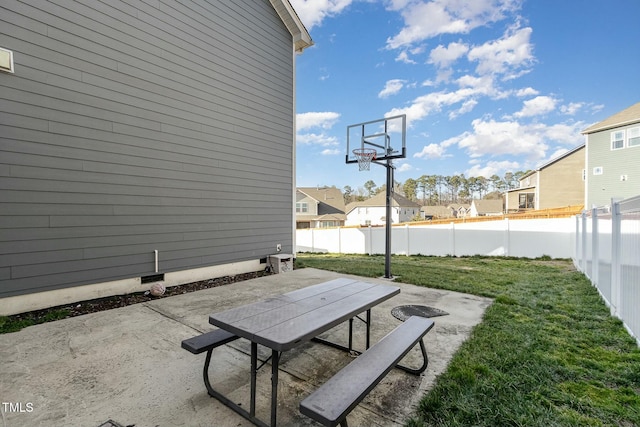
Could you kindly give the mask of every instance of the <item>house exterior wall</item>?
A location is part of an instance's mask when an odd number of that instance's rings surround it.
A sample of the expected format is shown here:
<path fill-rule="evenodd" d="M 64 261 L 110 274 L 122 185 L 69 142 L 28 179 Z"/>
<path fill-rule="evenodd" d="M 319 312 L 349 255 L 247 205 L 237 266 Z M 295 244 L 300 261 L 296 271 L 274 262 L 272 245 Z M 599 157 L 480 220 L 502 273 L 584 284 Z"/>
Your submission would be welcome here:
<path fill-rule="evenodd" d="M 611 137 L 612 132 L 619 130 L 627 131 L 640 127 L 640 123 L 628 125 L 587 134 L 587 150 L 586 171 L 587 187 L 585 208 L 609 205 L 612 198 L 629 198 L 640 194 L 640 170 L 638 166 L 640 162 L 640 146 L 628 146 L 626 136 L 624 148 L 612 150 Z"/>
<path fill-rule="evenodd" d="M 344 224 L 348 226 L 373 225 L 383 225 L 386 223 L 383 219 L 386 215 L 386 207 L 363 206 L 354 208 L 353 210 L 347 213 L 347 219 Z"/>
<path fill-rule="evenodd" d="M 538 172 L 538 194 L 536 198 L 536 209 L 546 209 L 574 205 L 579 205 L 584 204 L 584 191 L 585 183 L 583 179 L 583 173 L 585 162 L 585 150 L 582 148 L 568 155 L 557 162 L 551 164 Z"/>
<path fill-rule="evenodd" d="M 344 224 L 348 226 L 373 225 L 385 225 L 386 207 L 382 206 L 362 206 L 354 208 L 351 212 L 347 212 L 347 219 Z M 419 207 L 400 207 L 394 206 L 392 209 L 392 215 L 391 219 L 393 224 L 410 221 L 421 212 Z"/>
<path fill-rule="evenodd" d="M 516 211 L 520 210 L 519 205 L 520 194 L 534 194 L 534 204 L 537 197 L 537 188 L 532 186 L 523 186 L 523 187 L 513 190 L 506 192 L 506 206 L 505 208 L 507 213 Z M 534 179 L 537 175 L 537 171 L 536 174 L 532 176 L 530 181 L 534 181 Z M 530 209 L 535 209 L 534 207 Z"/>
<path fill-rule="evenodd" d="M 313 198 L 306 195 L 300 192 L 296 192 L 296 214 L 307 216 L 308 215 L 318 215 L 318 205 L 317 201 Z M 306 206 L 308 212 L 297 212 L 298 207 L 302 208 L 302 206 Z"/>
<path fill-rule="evenodd" d="M 15 74 L 0 74 L 0 298 L 134 278 L 155 274 L 154 251 L 159 253 L 159 273 L 193 270 L 259 259 L 273 252 L 279 242 L 284 253 L 293 251 L 293 201 L 294 63 L 292 37 L 268 0 L 205 2 L 174 2 L 170 7 L 163 4 L 77 1 L 71 9 L 52 2 L 7 0 L 0 3 L 0 46 L 14 52 Z"/>

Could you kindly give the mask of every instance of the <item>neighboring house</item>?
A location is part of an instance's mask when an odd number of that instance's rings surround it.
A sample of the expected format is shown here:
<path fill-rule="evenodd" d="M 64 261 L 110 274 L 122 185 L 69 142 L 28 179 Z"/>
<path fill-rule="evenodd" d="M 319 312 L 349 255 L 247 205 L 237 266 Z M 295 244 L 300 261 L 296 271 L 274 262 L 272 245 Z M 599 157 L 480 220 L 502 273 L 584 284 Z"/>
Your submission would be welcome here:
<path fill-rule="evenodd" d="M 471 205 L 467 204 L 451 204 L 447 207 L 451 210 L 453 218 L 463 218 L 469 215 L 469 212 Z"/>
<path fill-rule="evenodd" d="M 302 229 L 307 228 L 321 228 L 343 226 L 346 219 L 344 198 L 340 190 L 334 187 L 326 187 L 322 188 L 298 188 L 296 194 L 296 228 Z"/>
<path fill-rule="evenodd" d="M 285 253 L 294 251 L 295 55 L 312 44 L 310 36 L 287 0 L 234 0 L 210 2 L 181 1 L 168 4 L 149 2 L 80 2 L 64 8 L 52 2 L 27 0 L 0 2 L 0 47 L 13 52 L 14 73 L 0 73 L 0 315 L 20 312 L 102 296 L 147 290 L 150 282 L 162 280 L 168 286 L 209 278 L 264 269 L 264 260 L 280 245 Z"/>
<path fill-rule="evenodd" d="M 498 216 L 503 214 L 503 200 L 488 200 L 484 199 L 482 200 L 473 200 L 470 207 L 468 217 L 494 216 Z"/>
<path fill-rule="evenodd" d="M 640 102 L 604 120 L 589 127 L 582 132 L 586 141 L 586 174 L 585 208 L 611 205 L 611 198 L 627 198 L 640 195 Z"/>
<path fill-rule="evenodd" d="M 382 225 L 386 224 L 386 192 L 383 191 L 368 200 L 350 203 L 346 208 L 347 218 L 345 225 L 356 225 L 360 226 L 377 225 Z M 391 223 L 409 222 L 418 216 L 421 217 L 421 206 L 418 204 L 398 194 L 394 193 L 392 197 L 392 214 Z"/>
<path fill-rule="evenodd" d="M 421 210 L 425 219 L 439 219 L 458 218 L 462 218 L 466 216 L 468 212 L 470 205 L 458 204 L 451 204 L 447 206 L 423 206 Z"/>
<path fill-rule="evenodd" d="M 423 218 L 428 220 L 435 219 L 441 219 L 452 218 L 453 214 L 450 208 L 445 206 L 422 206 L 421 210 Z"/>
<path fill-rule="evenodd" d="M 546 209 L 584 204 L 584 193 L 585 145 L 581 145 L 546 163 L 522 176 L 519 182 L 519 188 L 510 190 L 505 193 L 506 212 L 513 212 Z"/>

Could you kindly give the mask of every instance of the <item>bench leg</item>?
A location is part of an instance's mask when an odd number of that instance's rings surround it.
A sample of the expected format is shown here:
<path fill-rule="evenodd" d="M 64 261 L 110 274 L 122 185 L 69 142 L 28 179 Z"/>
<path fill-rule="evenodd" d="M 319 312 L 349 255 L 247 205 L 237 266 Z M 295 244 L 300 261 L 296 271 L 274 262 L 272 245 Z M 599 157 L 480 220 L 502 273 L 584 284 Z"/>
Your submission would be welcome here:
<path fill-rule="evenodd" d="M 428 364 L 428 358 L 425 345 L 423 339 L 420 339 L 419 343 L 421 350 L 423 358 L 423 363 L 421 367 L 417 369 L 410 368 L 399 364 L 395 366 L 397 368 L 414 375 L 419 375 L 424 372 L 427 368 Z"/>
<path fill-rule="evenodd" d="M 205 361 L 203 372 L 204 381 L 208 394 L 239 414 L 256 425 L 262 427 L 271 427 L 276 425 L 272 422 L 271 426 L 259 419 L 255 417 L 255 385 L 256 369 L 255 369 L 257 358 L 257 344 L 252 343 L 252 370 L 251 375 L 252 387 L 250 407 L 250 413 L 225 396 L 213 388 L 210 382 L 208 372 L 211 360 L 213 349 L 208 350 Z M 253 347 L 255 344 L 255 350 Z"/>

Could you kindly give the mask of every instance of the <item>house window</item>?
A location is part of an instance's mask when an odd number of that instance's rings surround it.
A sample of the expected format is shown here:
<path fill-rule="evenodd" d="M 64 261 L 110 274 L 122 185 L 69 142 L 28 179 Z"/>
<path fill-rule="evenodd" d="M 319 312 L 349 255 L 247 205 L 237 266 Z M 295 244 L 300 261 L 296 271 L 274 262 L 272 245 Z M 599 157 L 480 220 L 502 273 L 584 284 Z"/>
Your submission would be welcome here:
<path fill-rule="evenodd" d="M 627 134 L 628 138 L 627 143 L 628 147 L 639 146 L 640 146 L 640 127 L 638 127 L 629 129 L 628 130 Z"/>
<path fill-rule="evenodd" d="M 304 202 L 299 202 L 297 203 L 296 204 L 296 213 L 307 213 L 308 211 L 308 203 Z"/>
<path fill-rule="evenodd" d="M 340 225 L 338 222 L 339 221 L 321 221 L 320 224 L 320 228 L 323 228 L 336 227 Z"/>
<path fill-rule="evenodd" d="M 611 149 L 614 150 L 620 149 L 624 148 L 624 141 L 625 133 L 622 129 L 622 131 L 616 131 L 611 133 Z"/>
<path fill-rule="evenodd" d="M 519 209 L 533 209 L 534 207 L 534 202 L 535 194 L 533 193 L 523 193 L 519 194 Z"/>

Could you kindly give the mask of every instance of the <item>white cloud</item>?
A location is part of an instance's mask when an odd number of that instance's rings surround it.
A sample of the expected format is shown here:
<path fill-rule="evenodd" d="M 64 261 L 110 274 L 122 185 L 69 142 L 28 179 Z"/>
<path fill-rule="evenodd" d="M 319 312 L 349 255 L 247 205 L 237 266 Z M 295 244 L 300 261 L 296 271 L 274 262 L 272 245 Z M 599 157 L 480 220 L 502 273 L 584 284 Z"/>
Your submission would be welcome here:
<path fill-rule="evenodd" d="M 336 112 L 308 112 L 306 113 L 300 113 L 296 115 L 296 126 L 298 131 L 300 131 L 317 127 L 320 128 L 327 129 L 331 128 L 340 117 L 340 114 Z"/>
<path fill-rule="evenodd" d="M 430 52 L 428 63 L 432 63 L 441 68 L 450 66 L 450 65 L 468 52 L 469 48 L 466 44 L 458 42 L 452 42 L 446 47 L 442 45 L 439 45 Z"/>
<path fill-rule="evenodd" d="M 468 132 L 462 135 L 458 143 L 459 147 L 464 148 L 471 157 L 510 155 L 525 156 L 535 160 L 544 158 L 548 147 L 543 135 L 531 128 L 514 121 L 497 122 L 493 120 L 487 121 L 477 119 L 472 122 L 473 128 L 473 133 Z"/>
<path fill-rule="evenodd" d="M 476 86 L 468 87 L 463 87 L 454 91 L 442 91 L 429 93 L 414 99 L 409 106 L 401 108 L 394 108 L 384 116 L 391 116 L 403 114 L 407 114 L 407 122 L 409 126 L 414 121 L 421 120 L 430 114 L 442 111 L 443 107 L 448 107 L 459 103 L 463 105 L 456 110 L 458 114 L 470 111 L 477 103 L 476 97 L 481 96 L 495 96 L 499 93 L 493 88 L 491 79 L 477 79 L 467 83 L 472 83 Z"/>
<path fill-rule="evenodd" d="M 326 149 L 321 152 L 321 155 L 328 155 L 332 156 L 333 155 L 337 155 L 342 153 L 342 151 L 338 149 Z"/>
<path fill-rule="evenodd" d="M 459 109 L 451 112 L 449 114 L 449 118 L 450 120 L 454 119 L 459 116 L 467 113 L 473 110 L 478 103 L 479 102 L 474 99 L 470 99 L 470 100 L 465 101 Z"/>
<path fill-rule="evenodd" d="M 400 11 L 404 21 L 404 26 L 398 34 L 387 39 L 387 48 L 394 49 L 408 45 L 443 34 L 464 34 L 477 27 L 502 20 L 508 12 L 519 9 L 521 0 L 475 0 L 471 1 L 461 0 L 392 0 L 388 3 L 391 10 Z"/>
<path fill-rule="evenodd" d="M 396 62 L 402 62 L 408 64 L 414 64 L 418 63 L 416 61 L 411 59 L 408 54 L 407 51 L 401 51 L 395 59 Z"/>
<path fill-rule="evenodd" d="M 531 87 L 527 87 L 527 88 L 517 90 L 514 94 L 518 97 L 521 97 L 534 96 L 539 94 L 539 92 Z"/>
<path fill-rule="evenodd" d="M 548 161 L 550 161 L 560 157 L 570 151 L 566 148 L 561 148 L 559 149 L 558 149 L 554 152 L 548 157 Z"/>
<path fill-rule="evenodd" d="M 578 111 L 584 107 L 584 103 L 573 103 L 573 102 L 566 105 L 564 105 L 560 107 L 560 111 L 564 114 L 569 115 L 574 115 L 578 113 Z"/>
<path fill-rule="evenodd" d="M 470 49 L 468 56 L 469 61 L 478 61 L 476 72 L 481 75 L 488 74 L 503 74 L 505 79 L 512 79 L 529 70 L 521 70 L 532 64 L 534 60 L 530 38 L 532 33 L 532 29 L 528 27 L 519 29 L 511 29 L 500 39 L 491 41 Z"/>
<path fill-rule="evenodd" d="M 444 157 L 446 150 L 444 144 L 438 144 L 432 143 L 424 147 L 420 152 L 414 154 L 413 157 L 420 158 L 431 159 L 435 159 Z"/>
<path fill-rule="evenodd" d="M 547 152 L 550 143 L 557 143 L 575 146 L 581 143 L 582 139 L 580 131 L 584 126 L 584 122 L 566 123 L 550 125 L 540 123 L 524 124 L 514 121 L 501 121 L 476 119 L 472 122 L 473 130 L 449 139 L 440 144 L 454 144 L 463 149 L 473 158 L 477 158 L 485 156 L 497 157 L 502 156 L 520 156 L 534 163 L 538 163 L 547 157 Z"/>
<path fill-rule="evenodd" d="M 557 102 L 557 100 L 551 97 L 547 96 L 538 96 L 534 98 L 523 102 L 523 108 L 519 111 L 514 114 L 514 117 L 520 118 L 525 117 L 529 117 L 541 115 L 548 113 L 554 110 Z"/>
<path fill-rule="evenodd" d="M 390 96 L 398 93 L 404 86 L 405 80 L 396 79 L 392 79 L 387 81 L 383 90 L 378 93 L 378 98 L 386 98 Z"/>
<path fill-rule="evenodd" d="M 340 13 L 348 6 L 352 3 L 352 0 L 290 0 L 291 4 L 305 26 L 309 30 L 316 26 L 319 26 L 326 17 L 334 16 Z"/>
<path fill-rule="evenodd" d="M 317 134 L 313 133 L 309 133 L 305 134 L 300 134 L 296 135 L 296 144 L 307 145 L 334 146 L 338 146 L 339 142 L 337 138 L 333 136 L 328 135 L 324 133 Z"/>
<path fill-rule="evenodd" d="M 588 126 L 586 122 L 578 121 L 579 122 L 561 123 L 543 127 L 544 134 L 549 140 L 564 144 L 571 146 L 576 146 L 584 142 L 583 137 L 580 132 Z"/>
<path fill-rule="evenodd" d="M 405 172 L 410 171 L 414 169 L 409 163 L 403 162 L 398 161 L 399 166 L 398 164 L 396 171 L 399 172 Z"/>
<path fill-rule="evenodd" d="M 483 165 L 478 162 L 465 171 L 465 176 L 481 177 L 489 178 L 494 175 L 503 176 L 506 171 L 515 171 L 520 170 L 522 166 L 518 162 L 512 161 L 490 161 Z"/>

